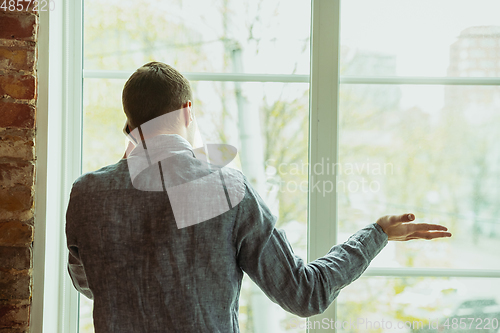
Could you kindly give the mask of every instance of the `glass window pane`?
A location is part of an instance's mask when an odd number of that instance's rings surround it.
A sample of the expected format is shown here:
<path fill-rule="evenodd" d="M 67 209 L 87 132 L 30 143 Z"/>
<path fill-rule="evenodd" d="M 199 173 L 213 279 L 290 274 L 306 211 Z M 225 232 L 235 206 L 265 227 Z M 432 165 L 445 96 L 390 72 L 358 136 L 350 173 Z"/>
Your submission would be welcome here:
<path fill-rule="evenodd" d="M 341 69 L 343 75 L 378 76 L 450 76 L 455 77 L 500 76 L 500 28 L 498 17 L 500 10 L 500 2 L 493 0 L 476 0 L 472 8 L 469 1 L 446 0 L 438 1 L 427 0 L 415 1 L 385 0 L 351 0 L 342 2 L 341 39 L 342 48 Z"/>
<path fill-rule="evenodd" d="M 500 140 L 500 88 L 492 86 L 448 86 L 342 85 L 340 103 L 339 232 L 341 241 L 366 224 L 383 215 L 410 212 L 415 213 L 419 222 L 437 223 L 446 225 L 453 234 L 452 238 L 431 241 L 391 242 L 375 260 L 372 266 L 397 267 L 423 267 L 500 269 L 500 167 L 500 150 L 498 144 Z"/>
<path fill-rule="evenodd" d="M 84 173 L 96 170 L 104 166 L 116 163 L 123 157 L 128 142 L 122 131 L 126 120 L 121 101 L 121 95 L 125 80 L 93 79 L 84 79 L 83 106 L 83 133 L 82 172 Z"/>
<path fill-rule="evenodd" d="M 495 332 L 499 331 L 500 311 L 500 279 L 486 278 L 441 278 L 421 277 L 395 278 L 373 277 L 366 277 L 356 281 L 343 290 L 338 299 L 337 322 L 338 332 L 352 333 L 357 332 L 419 332 L 423 333 L 438 332 L 462 333 L 483 332 Z M 330 321 L 327 325 L 336 325 Z"/>
<path fill-rule="evenodd" d="M 245 83 L 223 82 L 192 82 L 194 96 L 193 109 L 202 135 L 207 143 L 228 143 L 238 148 L 242 170 L 268 204 L 275 215 L 279 217 L 277 228 L 285 230 L 296 254 L 306 259 L 307 231 L 307 194 L 308 186 L 307 169 L 299 170 L 296 165 L 308 165 L 308 147 L 309 85 L 300 83 Z M 86 79 L 84 83 L 83 171 L 88 172 L 116 162 L 124 155 L 126 139 L 122 132 L 125 117 L 121 107 L 121 96 L 124 80 Z M 240 326 L 243 333 L 305 332 L 300 327 L 305 320 L 289 314 L 270 301 L 249 279 L 244 279 L 240 301 Z M 81 296 L 80 332 L 89 333 L 93 331 L 91 316 L 92 303 Z"/>
<path fill-rule="evenodd" d="M 250 0 L 203 0 L 161 1 L 111 0 L 104 5 L 98 0 L 85 0 L 84 5 L 85 69 L 118 70 L 133 70 L 149 61 L 161 61 L 169 64 L 183 72 L 233 72 L 291 74 L 295 73 L 309 74 L 310 1 L 298 0 L 281 1 L 277 0 L 256 1 Z"/>

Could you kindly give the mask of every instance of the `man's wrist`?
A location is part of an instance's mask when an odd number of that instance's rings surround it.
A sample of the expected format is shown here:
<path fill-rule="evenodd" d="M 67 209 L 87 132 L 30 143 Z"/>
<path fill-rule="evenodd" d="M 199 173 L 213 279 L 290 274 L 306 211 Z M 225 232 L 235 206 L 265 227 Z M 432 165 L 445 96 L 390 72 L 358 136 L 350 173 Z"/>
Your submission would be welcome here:
<path fill-rule="evenodd" d="M 387 234 L 382 227 L 378 222 L 374 222 L 376 223 L 373 223 L 376 229 L 380 231 L 381 232 L 383 232 L 386 236 Z"/>

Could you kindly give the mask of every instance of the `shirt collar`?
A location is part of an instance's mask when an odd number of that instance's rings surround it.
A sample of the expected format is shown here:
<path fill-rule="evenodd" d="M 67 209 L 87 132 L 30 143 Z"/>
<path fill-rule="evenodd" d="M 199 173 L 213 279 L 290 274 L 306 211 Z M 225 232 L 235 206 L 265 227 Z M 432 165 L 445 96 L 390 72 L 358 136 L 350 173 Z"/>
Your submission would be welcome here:
<path fill-rule="evenodd" d="M 142 141 L 134 148 L 130 154 L 130 156 L 136 156 L 143 153 L 145 147 L 149 154 L 161 154 L 163 159 L 173 155 L 178 154 L 188 154 L 195 157 L 194 151 L 192 146 L 186 139 L 181 136 L 177 134 L 161 134 L 147 139 L 143 143 Z"/>

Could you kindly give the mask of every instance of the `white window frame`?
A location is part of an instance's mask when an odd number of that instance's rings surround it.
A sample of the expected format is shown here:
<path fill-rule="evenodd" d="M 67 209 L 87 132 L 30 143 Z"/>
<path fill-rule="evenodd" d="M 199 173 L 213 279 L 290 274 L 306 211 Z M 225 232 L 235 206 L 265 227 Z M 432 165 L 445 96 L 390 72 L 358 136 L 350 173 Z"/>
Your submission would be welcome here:
<path fill-rule="evenodd" d="M 67 270 L 67 253 L 65 233 L 65 215 L 71 187 L 73 182 L 81 173 L 81 132 L 82 64 L 82 0 L 62 0 L 56 3 L 53 11 L 39 11 L 38 71 L 39 93 L 37 113 L 37 136 L 36 140 L 37 164 L 34 249 L 33 268 L 33 293 L 30 323 L 31 333 L 76 333 L 78 329 L 78 293 L 73 286 Z"/>
<path fill-rule="evenodd" d="M 84 78 L 126 79 L 132 72 L 122 71 L 83 70 L 83 15 L 83 0 L 60 0 L 53 12 L 40 12 L 38 77 L 39 81 L 39 95 L 37 115 L 37 166 L 33 287 L 33 297 L 30 326 L 33 333 L 77 333 L 79 312 L 78 292 L 73 288 L 67 269 L 67 253 L 64 229 L 66 208 L 72 183 L 81 173 L 82 99 L 82 84 Z M 398 77 L 339 77 L 340 11 L 341 0 L 312 0 L 311 47 L 311 75 L 287 75 L 208 73 L 183 73 L 189 80 L 200 81 L 277 82 L 291 82 L 310 83 L 310 109 L 309 166 L 327 157 L 333 164 L 338 162 L 339 129 L 338 124 L 339 89 L 341 84 L 399 84 L 452 85 L 500 85 L 500 78 Z M 332 245 L 337 243 L 337 192 L 335 188 L 331 193 L 308 192 L 308 261 L 312 261 L 328 252 Z M 363 276 L 403 277 L 412 276 L 490 278 L 500 278 L 500 270 L 434 269 L 408 268 L 373 268 L 369 267 Z M 336 301 L 321 315 L 312 317 L 311 320 L 336 319 Z M 318 181 L 329 180 L 321 178 L 328 176 L 314 175 Z M 320 330 L 310 329 L 309 333 L 319 333 Z"/>

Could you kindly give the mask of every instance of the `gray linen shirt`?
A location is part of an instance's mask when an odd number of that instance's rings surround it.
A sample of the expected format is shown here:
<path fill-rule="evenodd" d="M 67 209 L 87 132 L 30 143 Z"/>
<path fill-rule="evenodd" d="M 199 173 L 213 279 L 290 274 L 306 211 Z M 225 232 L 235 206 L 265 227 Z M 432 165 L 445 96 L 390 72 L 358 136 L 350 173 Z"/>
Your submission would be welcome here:
<path fill-rule="evenodd" d="M 243 272 L 247 273 L 269 298 L 287 311 L 303 317 L 323 313 L 338 295 L 340 290 L 358 278 L 387 243 L 387 236 L 377 223 L 371 224 L 351 236 L 345 243 L 334 246 L 325 256 L 307 264 L 293 252 L 284 232 L 275 229 L 276 218 L 242 174 L 234 169 L 224 168 L 226 173 L 241 180 L 244 196 L 241 202 L 224 213 L 207 221 L 180 229 L 176 224 L 167 192 L 141 191 L 132 186 L 126 158 L 117 163 L 81 176 L 73 185 L 66 217 L 66 233 L 69 252 L 68 270 L 76 289 L 94 301 L 93 319 L 96 333 L 113 332 L 126 333 L 149 332 L 238 332 L 238 305 Z M 163 149 L 177 152 L 179 157 L 171 167 L 171 174 L 182 178 L 199 172 L 201 166 L 188 142 L 178 135 L 160 135 L 159 140 Z"/>

